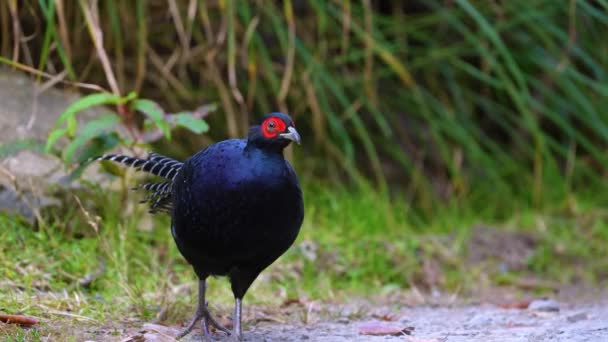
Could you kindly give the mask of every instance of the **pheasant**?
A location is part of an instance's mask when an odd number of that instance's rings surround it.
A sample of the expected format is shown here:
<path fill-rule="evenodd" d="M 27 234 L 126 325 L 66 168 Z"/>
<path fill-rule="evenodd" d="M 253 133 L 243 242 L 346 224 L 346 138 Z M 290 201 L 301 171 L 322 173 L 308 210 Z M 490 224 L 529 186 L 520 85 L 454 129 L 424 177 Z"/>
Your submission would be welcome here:
<path fill-rule="evenodd" d="M 291 118 L 284 113 L 272 113 L 264 116 L 260 123 L 251 127 L 247 139 L 229 139 L 211 145 L 182 162 L 151 152 L 145 160 L 122 155 L 105 155 L 95 159 L 113 161 L 164 178 L 162 182 L 142 184 L 139 188 L 149 192 L 144 201 L 149 203 L 151 213 L 162 212 L 171 214 L 171 231 L 179 251 L 191 265 L 199 279 L 198 290 L 198 307 L 192 320 L 178 336 L 180 338 L 190 333 L 197 322 L 202 321 L 203 340 L 211 340 L 209 329 L 210 324 L 238 339 L 242 339 L 241 315 L 243 298 L 250 286 L 262 271 L 270 265 L 292 245 L 298 235 L 304 216 L 303 197 L 296 173 L 288 161 L 284 159 L 283 150 L 293 141 L 300 144 L 300 137 Z M 235 300 L 232 332 L 221 326 L 209 313 L 205 295 L 208 276 L 228 276 Z"/>

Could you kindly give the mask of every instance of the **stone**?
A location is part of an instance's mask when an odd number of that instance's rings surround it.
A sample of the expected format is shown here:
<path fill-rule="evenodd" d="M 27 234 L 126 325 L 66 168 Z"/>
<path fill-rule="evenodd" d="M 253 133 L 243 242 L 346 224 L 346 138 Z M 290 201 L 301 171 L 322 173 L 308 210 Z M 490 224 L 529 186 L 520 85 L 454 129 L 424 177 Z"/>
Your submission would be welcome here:
<path fill-rule="evenodd" d="M 538 300 L 533 300 L 528 307 L 528 309 L 533 311 L 548 312 L 558 312 L 560 309 L 559 303 L 556 301 L 552 299 L 536 299 Z"/>
<path fill-rule="evenodd" d="M 12 70 L 8 68 L 0 67 L 0 145 L 24 139 L 33 139 L 44 145 L 50 131 L 54 128 L 57 119 L 68 106 L 80 98 L 77 92 L 45 87 L 43 82 L 37 82 L 26 74 Z M 65 169 L 60 159 L 46 154 L 30 150 L 23 150 L 4 157 L 0 156 L 0 210 L 24 217 L 30 223 L 34 222 L 37 211 L 44 207 L 61 204 L 59 200 L 52 195 L 48 188 L 59 186 L 71 186 L 65 182 L 68 173 Z M 78 112 L 78 120 L 82 122 L 100 114 L 101 110 L 96 108 Z"/>

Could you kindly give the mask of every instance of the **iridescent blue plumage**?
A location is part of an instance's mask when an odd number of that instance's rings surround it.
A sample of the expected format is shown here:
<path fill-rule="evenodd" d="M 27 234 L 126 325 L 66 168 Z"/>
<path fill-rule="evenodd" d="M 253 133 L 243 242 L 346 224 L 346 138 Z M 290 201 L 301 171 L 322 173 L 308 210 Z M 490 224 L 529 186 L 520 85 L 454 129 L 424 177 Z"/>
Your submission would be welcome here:
<path fill-rule="evenodd" d="M 121 156 L 104 156 L 99 159 L 110 160 L 140 168 L 164 177 L 170 175 L 169 182 L 148 184 L 141 187 L 151 192 L 152 209 L 156 207 L 171 212 L 172 222 L 172 234 L 181 253 L 192 266 L 199 278 L 199 305 L 194 319 L 182 333 L 180 337 L 188 333 L 197 321 L 202 319 L 204 338 L 209 340 L 208 323 L 226 331 L 210 316 L 205 303 L 206 277 L 211 276 L 228 276 L 235 296 L 234 335 L 241 338 L 240 314 L 241 310 L 241 300 L 258 274 L 271 264 L 291 246 L 296 238 L 304 217 L 303 200 L 297 177 L 291 165 L 283 158 L 283 149 L 292 141 L 300 142 L 300 138 L 290 117 L 281 113 L 271 113 L 264 117 L 259 125 L 251 127 L 247 139 L 232 139 L 219 142 L 197 153 L 182 163 L 154 154 L 145 160 Z"/>
<path fill-rule="evenodd" d="M 242 297 L 250 284 L 260 272 L 280 256 L 295 240 L 303 218 L 302 196 L 294 170 L 280 153 L 270 152 L 248 146 L 244 140 L 227 140 L 214 145 L 190 158 L 184 165 L 173 186 L 173 211 L 172 231 L 180 251 L 193 266 L 200 278 L 210 275 L 230 275 L 235 296 Z"/>

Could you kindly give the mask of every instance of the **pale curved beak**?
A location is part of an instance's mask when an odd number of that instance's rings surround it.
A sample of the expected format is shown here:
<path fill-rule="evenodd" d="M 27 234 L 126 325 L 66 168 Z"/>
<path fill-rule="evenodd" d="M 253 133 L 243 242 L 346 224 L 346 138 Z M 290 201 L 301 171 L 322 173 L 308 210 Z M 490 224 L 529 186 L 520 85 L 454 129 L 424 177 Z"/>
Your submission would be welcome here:
<path fill-rule="evenodd" d="M 301 138 L 299 134 L 295 128 L 290 126 L 290 127 L 287 128 L 288 132 L 286 133 L 281 133 L 280 136 L 286 139 L 296 142 L 297 144 L 301 144 Z"/>

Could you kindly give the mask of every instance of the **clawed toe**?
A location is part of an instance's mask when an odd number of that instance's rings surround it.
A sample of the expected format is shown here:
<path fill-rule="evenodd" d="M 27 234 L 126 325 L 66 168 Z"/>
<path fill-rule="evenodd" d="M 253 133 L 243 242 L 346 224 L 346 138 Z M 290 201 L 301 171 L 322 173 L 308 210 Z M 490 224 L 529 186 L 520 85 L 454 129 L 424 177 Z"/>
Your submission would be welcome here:
<path fill-rule="evenodd" d="M 192 320 L 176 337 L 178 340 L 182 338 L 191 332 L 197 322 L 203 318 L 203 316 L 201 313 L 197 312 L 195 316 Z"/>
<path fill-rule="evenodd" d="M 228 335 L 232 335 L 232 333 L 230 330 L 218 323 L 209 313 L 207 317 L 207 322 L 212 326 L 216 328 L 217 330 L 222 332 Z"/>
<path fill-rule="evenodd" d="M 212 317 L 208 311 L 198 314 L 197 314 L 187 327 L 182 330 L 176 337 L 177 341 L 178 340 L 189 334 L 193 329 L 197 322 L 202 320 L 203 334 L 205 341 L 211 341 L 211 336 L 207 326 L 211 325 L 216 329 L 228 335 L 233 335 L 231 331 L 219 323 Z"/>

